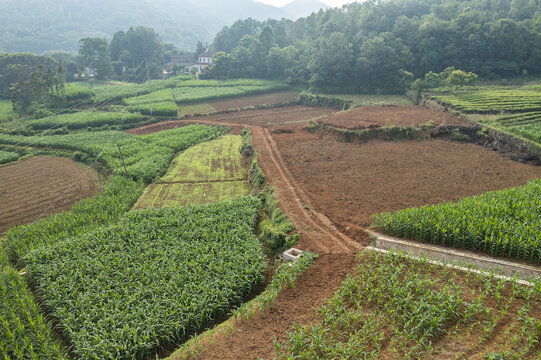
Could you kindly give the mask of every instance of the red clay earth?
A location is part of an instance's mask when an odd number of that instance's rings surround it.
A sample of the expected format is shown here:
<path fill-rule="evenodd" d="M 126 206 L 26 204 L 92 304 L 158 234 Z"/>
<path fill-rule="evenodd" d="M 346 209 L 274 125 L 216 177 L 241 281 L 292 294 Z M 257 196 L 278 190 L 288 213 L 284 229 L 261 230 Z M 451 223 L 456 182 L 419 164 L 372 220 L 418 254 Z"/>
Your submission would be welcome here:
<path fill-rule="evenodd" d="M 219 100 L 207 102 L 218 111 L 222 111 L 231 109 L 235 109 L 254 106 L 265 104 L 278 104 L 291 102 L 295 101 L 298 96 L 298 92 L 287 91 L 279 92 L 266 94 L 250 96 L 239 98 L 227 100 Z"/>
<path fill-rule="evenodd" d="M 376 140 L 365 143 L 352 143 L 338 142 L 328 137 L 320 138 L 305 131 L 299 126 L 287 126 L 293 133 L 282 132 L 274 134 L 279 150 L 297 182 L 308 195 L 315 210 L 325 214 L 342 229 L 352 225 L 365 227 L 370 225 L 370 215 L 381 211 L 392 211 L 408 207 L 452 201 L 494 190 L 522 185 L 531 179 L 541 177 L 541 167 L 515 162 L 495 152 L 473 144 L 443 140 L 388 141 Z"/>
<path fill-rule="evenodd" d="M 437 125 L 469 125 L 465 121 L 447 112 L 442 112 L 417 106 L 401 106 L 389 105 L 387 106 L 367 106 L 358 108 L 345 112 L 338 113 L 321 120 L 322 123 L 332 125 L 336 127 L 349 129 L 351 130 L 368 128 L 369 127 L 386 127 L 391 125 L 400 126 L 416 126 L 431 122 Z"/>
<path fill-rule="evenodd" d="M 57 212 L 68 210 L 76 203 L 85 198 L 96 194 L 99 189 L 98 182 L 94 171 L 86 171 L 85 167 L 65 158 L 37 156 L 8 166 L 0 167 L 0 201 L 2 205 L 0 209 L 0 234 L 13 226 L 29 223 Z"/>

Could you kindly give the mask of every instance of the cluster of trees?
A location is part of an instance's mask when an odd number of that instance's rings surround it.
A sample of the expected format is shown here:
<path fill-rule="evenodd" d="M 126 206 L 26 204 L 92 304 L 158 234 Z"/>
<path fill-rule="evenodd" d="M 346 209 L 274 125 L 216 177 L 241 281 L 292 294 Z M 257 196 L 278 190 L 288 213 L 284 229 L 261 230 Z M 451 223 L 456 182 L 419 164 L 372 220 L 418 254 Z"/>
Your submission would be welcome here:
<path fill-rule="evenodd" d="M 384 1 L 370 0 L 317 13 L 294 22 L 289 20 L 259 22 L 253 19 L 241 20 L 221 31 L 214 40 L 212 47 L 218 52 L 214 67 L 204 75 L 209 78 L 232 77 L 262 77 L 310 85 L 314 89 L 329 91 L 352 91 L 370 93 L 385 93 L 402 92 L 405 85 L 414 78 L 421 78 L 430 71 L 439 72 L 452 66 L 487 77 L 502 77 L 541 73 L 541 9 L 539 0 L 392 0 Z"/>
<path fill-rule="evenodd" d="M 80 40 L 80 47 L 78 57 L 78 62 L 82 68 L 92 69 L 98 79 L 105 79 L 113 77 L 121 78 L 131 74 L 144 62 L 148 61 L 150 78 L 159 78 L 165 63 L 169 61 L 171 55 L 177 54 L 181 51 L 171 43 L 162 43 L 161 39 L 154 29 L 142 26 L 132 27 L 127 31 L 117 31 L 110 42 L 106 39 L 102 38 L 85 38 Z M 140 75 L 133 81 L 143 81 L 146 77 L 146 73 L 144 75 Z"/>
<path fill-rule="evenodd" d="M 0 98 L 11 99 L 15 106 L 23 112 L 29 111 L 36 106 L 46 102 L 55 100 L 61 97 L 64 92 L 65 70 L 53 59 L 46 56 L 39 56 L 28 53 L 18 54 L 0 53 L 0 94 Z"/>

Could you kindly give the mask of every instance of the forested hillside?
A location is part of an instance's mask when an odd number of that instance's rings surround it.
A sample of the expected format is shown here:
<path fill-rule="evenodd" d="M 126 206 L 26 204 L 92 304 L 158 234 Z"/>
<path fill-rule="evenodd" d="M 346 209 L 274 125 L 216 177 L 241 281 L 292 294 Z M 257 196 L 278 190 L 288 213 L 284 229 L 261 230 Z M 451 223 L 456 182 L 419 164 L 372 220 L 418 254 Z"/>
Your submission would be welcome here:
<path fill-rule="evenodd" d="M 308 84 L 314 89 L 381 93 L 401 92 L 410 80 L 431 71 L 438 72 L 452 66 L 487 77 L 506 77 L 541 73 L 541 8 L 539 0 L 391 0 L 387 1 L 370 1 L 352 4 L 341 9 L 330 9 L 293 22 L 288 20 L 259 22 L 250 19 L 239 21 L 219 32 L 212 47 L 229 54 L 220 54 L 213 68 L 206 77 L 264 77 Z"/>
<path fill-rule="evenodd" d="M 285 15 L 280 9 L 249 0 L 229 0 L 225 2 L 218 0 L 207 0 L 203 1 L 189 0 L 178 1 L 170 0 L 126 0 L 110 1 L 100 0 L 90 1 L 58 0 L 52 1 L 30 0 L 21 1 L 11 0 L 1 0 L 0 5 L 0 51 L 41 53 L 46 51 L 59 50 L 75 52 L 79 48 L 78 40 L 85 37 L 111 37 L 116 31 L 139 25 L 154 27 L 164 41 L 172 42 L 184 49 L 193 50 L 198 40 L 211 41 L 213 36 L 224 26 L 232 23 L 237 19 L 250 17 L 263 20 L 270 17 L 279 18 Z"/>

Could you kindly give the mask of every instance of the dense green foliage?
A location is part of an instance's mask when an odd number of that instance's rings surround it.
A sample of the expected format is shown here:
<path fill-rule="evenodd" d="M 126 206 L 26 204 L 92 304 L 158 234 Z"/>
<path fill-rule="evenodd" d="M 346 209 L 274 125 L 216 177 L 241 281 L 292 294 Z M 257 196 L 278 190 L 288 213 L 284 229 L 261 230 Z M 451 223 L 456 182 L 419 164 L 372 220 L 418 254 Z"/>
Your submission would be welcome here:
<path fill-rule="evenodd" d="M 17 160 L 20 156 L 20 154 L 16 152 L 12 152 L 0 150 L 0 165 L 3 164 L 4 164 Z"/>
<path fill-rule="evenodd" d="M 0 356 L 4 359 L 16 360 L 31 359 L 68 359 L 66 352 L 58 342 L 53 340 L 53 328 L 42 315 L 23 277 L 17 272 L 4 264 L 0 260 Z"/>
<path fill-rule="evenodd" d="M 288 340 L 283 342 L 274 341 L 278 359 L 371 359 L 394 358 L 409 359 L 472 358 L 476 356 L 485 359 L 536 359 L 539 347 L 541 321 L 537 318 L 535 312 L 541 301 L 540 289 L 488 276 L 465 274 L 449 267 L 428 264 L 425 259 L 418 262 L 402 254 L 389 253 L 384 255 L 376 252 L 365 251 L 360 257 L 356 271 L 349 275 L 341 287 L 318 312 L 318 320 L 309 326 L 296 325 L 290 330 Z M 484 357 L 490 350 L 491 340 L 502 341 L 506 345 L 496 357 Z M 503 331 L 493 331 L 499 325 L 505 327 L 506 331 L 502 338 Z M 468 349 L 460 340 L 467 338 Z"/>
<path fill-rule="evenodd" d="M 60 324 L 60 329 L 73 345 L 73 352 L 82 359 L 108 358 L 125 359 L 140 359 L 149 357 L 201 330 L 229 312 L 232 306 L 238 305 L 262 282 L 265 262 L 260 245 L 252 232 L 256 217 L 259 201 L 251 196 L 217 204 L 179 208 L 166 208 L 130 212 L 116 224 L 58 244 L 32 252 L 26 259 L 31 282 L 40 289 L 45 305 Z"/>
<path fill-rule="evenodd" d="M 0 123 L 4 122 L 9 121 L 17 117 L 16 113 L 13 111 L 13 107 L 11 101 L 1 100 L 0 101 Z"/>
<path fill-rule="evenodd" d="M 177 117 L 178 115 L 179 109 L 176 103 L 172 101 L 163 101 L 155 103 L 153 100 L 152 105 L 152 116 L 158 116 Z M 130 112 L 138 112 L 145 115 L 150 115 L 150 106 L 149 102 L 138 105 L 133 105 L 128 108 Z"/>
<path fill-rule="evenodd" d="M 189 125 L 179 128 L 143 136 L 131 135 L 121 131 L 79 132 L 64 135 L 34 136 L 10 135 L 0 134 L 0 142 L 8 144 L 34 146 L 79 151 L 93 158 L 98 158 L 115 174 L 124 174 L 124 169 L 118 146 L 122 149 L 128 176 L 135 180 L 149 183 L 163 174 L 176 153 L 200 142 L 214 138 L 222 134 L 223 130 L 215 127 L 199 125 Z"/>
<path fill-rule="evenodd" d="M 18 226 L 7 231 L 7 254 L 13 260 L 24 264 L 22 258 L 32 250 L 59 242 L 75 236 L 80 236 L 85 233 L 91 231 L 99 226 L 116 222 L 121 215 L 130 209 L 143 190 L 143 185 L 121 177 L 117 176 L 111 178 L 110 183 L 105 191 L 92 198 L 86 199 L 73 206 L 70 211 L 59 213 L 27 225 Z"/>
<path fill-rule="evenodd" d="M 496 256 L 509 257 L 525 261 L 541 264 L 541 184 L 541 179 L 529 181 L 525 186 L 499 191 L 489 192 L 480 196 L 465 198 L 456 203 L 448 203 L 401 210 L 394 213 L 381 213 L 374 216 L 373 224 L 377 229 L 393 235 L 441 245 L 480 251 Z"/>
<path fill-rule="evenodd" d="M 439 72 L 450 66 L 484 76 L 505 76 L 541 73 L 541 8 L 538 1 L 430 0 L 390 0 L 358 2 L 341 9 L 322 11 L 293 22 L 288 20 L 259 22 L 252 19 L 240 20 L 218 33 L 213 44 L 214 50 L 226 52 L 217 54 L 214 67 L 207 72 L 206 77 L 257 77 L 286 80 L 308 84 L 314 88 L 331 90 L 335 92 L 390 93 L 402 93 L 412 75 L 419 78 L 430 71 Z"/>
<path fill-rule="evenodd" d="M 38 130 L 57 129 L 63 127 L 74 130 L 79 129 L 98 127 L 101 127 L 105 125 L 115 126 L 132 124 L 142 122 L 141 114 L 114 112 L 76 112 L 78 113 L 65 114 L 47 117 L 40 119 L 28 121 L 27 124 L 34 129 Z"/>

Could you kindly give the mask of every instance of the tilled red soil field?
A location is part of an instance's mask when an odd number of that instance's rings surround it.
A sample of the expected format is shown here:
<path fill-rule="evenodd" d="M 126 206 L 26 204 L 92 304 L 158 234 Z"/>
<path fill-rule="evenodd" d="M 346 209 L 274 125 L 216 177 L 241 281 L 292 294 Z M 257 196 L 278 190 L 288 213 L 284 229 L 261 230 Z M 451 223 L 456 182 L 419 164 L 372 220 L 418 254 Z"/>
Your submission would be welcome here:
<path fill-rule="evenodd" d="M 362 129 L 370 127 L 403 126 L 419 125 L 431 122 L 436 125 L 468 125 L 465 121 L 447 112 L 442 112 L 418 106 L 398 106 L 390 105 L 388 106 L 367 106 L 354 109 L 344 112 L 340 112 L 321 120 L 322 123 L 352 130 L 358 129 Z"/>
<path fill-rule="evenodd" d="M 413 206 L 451 201 L 493 190 L 522 185 L 528 180 L 541 176 L 541 167 L 519 163 L 477 145 L 446 140 L 392 141 L 375 140 L 360 144 L 339 142 L 326 137 L 322 138 L 308 133 L 299 126 L 287 126 L 293 133 L 279 132 L 273 134 L 286 165 L 297 182 L 308 195 L 315 210 L 323 213 L 343 229 L 351 224 L 364 226 L 370 225 L 370 215 L 382 211 L 391 211 Z"/>
<path fill-rule="evenodd" d="M 0 212 L 0 234 L 13 226 L 24 224 L 57 212 L 69 209 L 77 202 L 98 192 L 99 188 L 95 172 L 91 171 L 86 172 L 84 167 L 66 158 L 46 157 L 38 156 L 8 166 L 0 167 Z"/>

